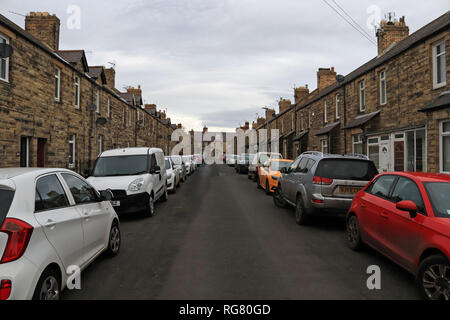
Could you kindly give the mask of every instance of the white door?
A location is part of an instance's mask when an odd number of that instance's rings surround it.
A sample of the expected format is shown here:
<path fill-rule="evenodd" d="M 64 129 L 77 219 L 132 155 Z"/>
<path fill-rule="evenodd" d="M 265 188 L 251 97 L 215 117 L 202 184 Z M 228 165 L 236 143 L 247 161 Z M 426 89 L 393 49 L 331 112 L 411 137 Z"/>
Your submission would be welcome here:
<path fill-rule="evenodd" d="M 85 260 L 88 261 L 94 257 L 106 247 L 109 235 L 110 208 L 107 202 L 101 202 L 94 189 L 82 179 L 70 173 L 63 173 L 61 174 L 74 200 L 76 209 L 82 217 L 82 223 L 84 234 Z"/>
<path fill-rule="evenodd" d="M 387 172 L 392 171 L 391 166 L 391 148 L 390 137 L 388 136 L 384 136 L 380 138 L 379 149 L 379 170 L 382 172 Z"/>
<path fill-rule="evenodd" d="M 67 195 L 64 190 L 60 181 L 56 174 L 52 174 L 41 177 L 36 181 L 35 202 L 35 215 L 36 219 L 41 226 L 47 238 L 54 248 L 61 260 L 65 268 L 73 265 L 81 267 L 84 263 L 84 239 L 82 225 L 82 218 L 78 211 L 70 205 Z"/>

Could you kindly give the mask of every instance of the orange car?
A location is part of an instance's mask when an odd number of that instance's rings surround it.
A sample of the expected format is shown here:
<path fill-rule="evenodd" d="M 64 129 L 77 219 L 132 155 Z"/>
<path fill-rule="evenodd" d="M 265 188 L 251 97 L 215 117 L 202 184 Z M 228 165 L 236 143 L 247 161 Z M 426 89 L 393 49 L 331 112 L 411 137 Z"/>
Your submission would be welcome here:
<path fill-rule="evenodd" d="M 265 190 L 268 195 L 272 193 L 274 189 L 278 187 L 278 181 L 281 175 L 280 170 L 284 167 L 289 167 L 293 162 L 292 160 L 282 159 L 273 159 L 265 162 L 262 166 L 258 168 L 257 183 L 257 187 Z"/>

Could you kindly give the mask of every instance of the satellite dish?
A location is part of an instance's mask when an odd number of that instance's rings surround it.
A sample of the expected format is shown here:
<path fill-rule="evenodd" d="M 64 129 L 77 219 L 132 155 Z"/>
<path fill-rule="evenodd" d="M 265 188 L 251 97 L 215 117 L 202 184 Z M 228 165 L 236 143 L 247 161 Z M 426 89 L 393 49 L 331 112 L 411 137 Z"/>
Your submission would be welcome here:
<path fill-rule="evenodd" d="M 103 117 L 101 117 L 96 120 L 96 124 L 102 126 L 106 124 L 107 123 L 107 119 Z"/>
<path fill-rule="evenodd" d="M 0 43 L 0 58 L 7 58 L 11 57 L 13 53 L 13 49 L 11 45 L 4 43 Z"/>
<path fill-rule="evenodd" d="M 97 108 L 98 107 L 94 104 L 89 104 L 88 106 L 87 104 L 87 108 L 86 106 L 87 111 L 95 111 Z"/>

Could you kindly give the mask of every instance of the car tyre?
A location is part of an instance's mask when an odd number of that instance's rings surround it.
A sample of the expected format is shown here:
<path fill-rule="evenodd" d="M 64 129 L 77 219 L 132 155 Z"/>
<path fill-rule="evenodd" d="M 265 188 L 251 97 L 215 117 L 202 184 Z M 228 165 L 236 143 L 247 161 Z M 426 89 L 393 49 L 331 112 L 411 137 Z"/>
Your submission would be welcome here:
<path fill-rule="evenodd" d="M 121 242 L 121 234 L 118 222 L 114 221 L 111 228 L 110 233 L 108 245 L 107 254 L 109 257 L 113 257 L 117 255 L 119 253 Z"/>
<path fill-rule="evenodd" d="M 149 218 L 150 217 L 154 217 L 156 215 L 155 204 L 154 196 L 152 195 L 150 195 L 149 199 L 148 206 L 147 210 Z"/>
<path fill-rule="evenodd" d="M 450 261 L 443 255 L 437 254 L 426 258 L 420 263 L 416 278 L 416 283 L 423 298 L 427 300 L 450 300 Z"/>
<path fill-rule="evenodd" d="M 283 197 L 281 188 L 279 187 L 274 190 L 273 200 L 275 205 L 275 206 L 280 208 L 284 208 L 286 207 L 286 203 Z"/>
<path fill-rule="evenodd" d="M 304 204 L 303 206 L 303 201 L 301 195 L 298 195 L 297 198 L 295 210 L 295 215 L 296 223 L 299 225 L 307 225 L 309 221 L 309 217 L 305 211 Z"/>
<path fill-rule="evenodd" d="M 258 174 L 256 180 L 257 189 L 262 189 L 260 182 L 260 179 Z"/>
<path fill-rule="evenodd" d="M 39 279 L 34 292 L 33 296 L 33 300 L 59 300 L 60 296 L 61 284 L 61 276 L 59 272 L 54 268 L 46 268 Z"/>
<path fill-rule="evenodd" d="M 362 247 L 363 242 L 362 244 L 361 233 L 360 228 L 357 216 L 353 214 L 347 219 L 346 230 L 347 244 L 349 248 L 355 251 L 359 251 Z"/>
<path fill-rule="evenodd" d="M 168 201 L 168 191 L 166 186 L 164 193 L 161 197 L 161 201 L 164 202 Z"/>
<path fill-rule="evenodd" d="M 270 195 L 269 196 L 271 195 L 269 182 L 270 181 L 266 180 L 266 190 L 265 188 L 266 195 Z"/>

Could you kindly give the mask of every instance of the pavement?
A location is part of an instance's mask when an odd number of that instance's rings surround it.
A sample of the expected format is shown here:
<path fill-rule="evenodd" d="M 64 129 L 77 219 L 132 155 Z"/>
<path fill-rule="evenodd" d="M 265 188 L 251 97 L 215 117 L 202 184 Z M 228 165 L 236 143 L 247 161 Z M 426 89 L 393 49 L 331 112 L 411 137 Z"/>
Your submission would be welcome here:
<path fill-rule="evenodd" d="M 233 168 L 223 165 L 201 166 L 174 194 L 170 194 L 168 202 L 156 204 L 157 215 L 153 218 L 146 218 L 139 213 L 121 217 L 122 246 L 119 255 L 113 258 L 102 256 L 82 272 L 81 278 L 82 290 L 63 291 L 62 299 L 128 299 L 249 300 L 358 299 L 420 299 L 414 281 L 414 277 L 372 249 L 366 248 L 359 252 L 354 252 L 347 248 L 345 238 L 345 222 L 341 219 L 315 218 L 309 226 L 298 226 L 295 222 L 293 210 L 274 207 L 272 198 L 256 188 L 256 184 L 247 179 L 247 175 L 238 175 Z M 369 290 L 367 286 L 367 268 L 373 264 L 381 268 L 381 290 Z"/>

